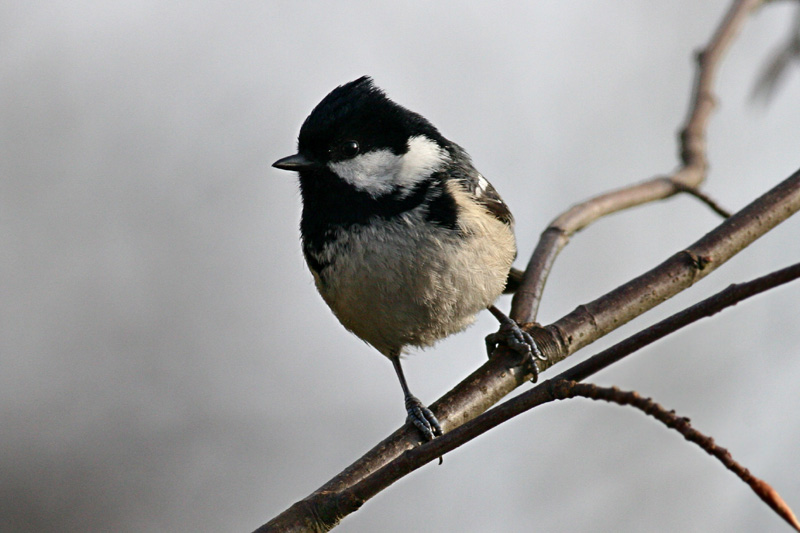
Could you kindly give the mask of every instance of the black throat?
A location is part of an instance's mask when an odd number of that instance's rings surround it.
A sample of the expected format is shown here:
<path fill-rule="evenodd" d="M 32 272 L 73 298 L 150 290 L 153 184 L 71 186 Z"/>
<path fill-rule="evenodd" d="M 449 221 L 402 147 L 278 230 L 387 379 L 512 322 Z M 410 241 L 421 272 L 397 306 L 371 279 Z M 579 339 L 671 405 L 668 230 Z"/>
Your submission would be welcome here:
<path fill-rule="evenodd" d="M 426 201 L 429 207 L 425 214 L 427 222 L 453 229 L 456 229 L 457 209 L 455 201 L 445 188 L 442 174 L 434 174 L 430 179 L 421 181 L 410 191 L 391 193 L 375 197 L 348 184 L 331 171 L 326 169 L 317 171 L 300 173 L 300 186 L 303 203 L 301 226 L 304 255 L 311 268 L 320 274 L 328 265 L 320 259 L 323 248 L 335 240 L 338 232 L 359 225 L 367 225 L 376 219 L 390 220 L 416 208 Z"/>

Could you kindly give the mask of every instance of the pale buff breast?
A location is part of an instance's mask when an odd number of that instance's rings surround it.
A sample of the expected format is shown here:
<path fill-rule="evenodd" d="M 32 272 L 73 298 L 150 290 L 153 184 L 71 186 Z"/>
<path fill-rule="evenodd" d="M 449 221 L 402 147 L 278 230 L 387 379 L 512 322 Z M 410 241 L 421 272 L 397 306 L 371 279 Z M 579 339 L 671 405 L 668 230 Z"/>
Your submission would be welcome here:
<path fill-rule="evenodd" d="M 381 221 L 339 234 L 335 251 L 328 249 L 330 264 L 323 273 L 323 279 L 315 277 L 320 293 L 344 326 L 387 356 L 399 353 L 404 346 L 427 346 L 470 325 L 478 312 L 492 304 L 502 292 L 515 252 L 513 232 L 507 225 L 485 214 L 480 206 L 462 203 L 459 214 L 460 234 L 435 226 L 427 225 L 419 208 L 391 221 Z M 468 194 L 456 189 L 455 194 Z"/>

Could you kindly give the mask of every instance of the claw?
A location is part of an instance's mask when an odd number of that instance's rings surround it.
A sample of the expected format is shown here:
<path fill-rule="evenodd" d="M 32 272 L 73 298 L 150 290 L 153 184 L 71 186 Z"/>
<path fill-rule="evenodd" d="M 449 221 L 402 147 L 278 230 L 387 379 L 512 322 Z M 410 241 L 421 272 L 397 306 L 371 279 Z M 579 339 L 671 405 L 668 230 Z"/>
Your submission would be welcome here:
<path fill-rule="evenodd" d="M 543 361 L 547 359 L 529 333 L 525 331 L 513 320 L 505 315 L 492 305 L 490 310 L 500 322 L 500 327 L 498 332 L 491 334 L 486 337 L 486 343 L 488 355 L 491 358 L 498 346 L 503 345 L 516 352 L 520 355 L 523 361 L 529 363 L 533 372 L 533 378 L 530 380 L 535 383 L 538 379 L 538 368 L 536 364 L 537 359 Z"/>
<path fill-rule="evenodd" d="M 402 368 L 398 352 L 391 357 L 391 359 L 405 395 L 405 405 L 408 415 L 407 421 L 410 422 L 419 429 L 426 441 L 432 440 L 437 436 L 441 436 L 443 432 L 439 422 L 435 416 L 419 399 L 412 395 L 408 387 Z"/>
<path fill-rule="evenodd" d="M 412 395 L 408 395 L 405 399 L 405 404 L 408 415 L 407 421 L 411 422 L 416 427 L 419 429 L 426 441 L 432 440 L 437 436 L 441 436 L 443 432 L 438 420 L 435 416 L 419 399 Z"/>

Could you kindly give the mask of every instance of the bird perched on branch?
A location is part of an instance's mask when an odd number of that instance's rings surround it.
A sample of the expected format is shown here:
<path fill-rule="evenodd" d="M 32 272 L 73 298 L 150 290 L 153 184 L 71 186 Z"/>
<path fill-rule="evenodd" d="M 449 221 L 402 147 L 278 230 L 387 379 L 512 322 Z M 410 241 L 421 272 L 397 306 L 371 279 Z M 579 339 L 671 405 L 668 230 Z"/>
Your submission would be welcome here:
<path fill-rule="evenodd" d="M 486 338 L 490 353 L 497 344 L 507 345 L 530 360 L 543 357 L 530 336 L 492 304 L 504 290 L 516 254 L 512 215 L 492 185 L 475 169 L 468 154 L 461 147 L 445 138 L 427 119 L 393 102 L 366 76 L 334 89 L 316 106 L 300 128 L 297 153 L 274 162 L 276 168 L 298 172 L 303 206 L 301 228 L 303 252 L 319 292 L 343 325 L 392 361 L 404 393 L 408 418 L 428 441 L 443 432 L 434 414 L 410 392 L 401 365 L 400 355 L 406 346 L 425 347 L 470 325 L 479 311 L 488 307 L 501 323 L 499 332 Z"/>

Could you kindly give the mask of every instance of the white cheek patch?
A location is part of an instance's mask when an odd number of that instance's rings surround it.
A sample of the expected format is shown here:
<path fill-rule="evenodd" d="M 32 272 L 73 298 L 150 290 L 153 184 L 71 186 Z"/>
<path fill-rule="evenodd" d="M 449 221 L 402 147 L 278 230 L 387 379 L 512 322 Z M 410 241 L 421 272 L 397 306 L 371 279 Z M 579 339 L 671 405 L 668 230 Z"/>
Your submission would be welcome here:
<path fill-rule="evenodd" d="M 371 151 L 343 161 L 328 163 L 329 168 L 357 189 L 376 197 L 395 192 L 402 194 L 410 192 L 416 184 L 425 179 L 442 166 L 448 159 L 448 154 L 432 140 L 424 136 L 416 136 L 409 139 L 407 153 L 398 156 L 387 149 Z"/>
<path fill-rule="evenodd" d="M 372 196 L 377 197 L 391 192 L 394 187 L 393 183 L 394 179 L 400 172 L 402 156 L 395 155 L 389 150 L 378 150 L 358 155 L 352 159 L 329 163 L 328 167 L 344 180 L 352 185 L 357 189 L 366 192 Z"/>

